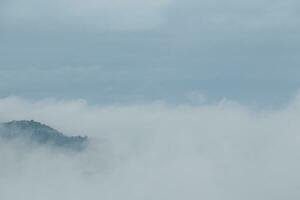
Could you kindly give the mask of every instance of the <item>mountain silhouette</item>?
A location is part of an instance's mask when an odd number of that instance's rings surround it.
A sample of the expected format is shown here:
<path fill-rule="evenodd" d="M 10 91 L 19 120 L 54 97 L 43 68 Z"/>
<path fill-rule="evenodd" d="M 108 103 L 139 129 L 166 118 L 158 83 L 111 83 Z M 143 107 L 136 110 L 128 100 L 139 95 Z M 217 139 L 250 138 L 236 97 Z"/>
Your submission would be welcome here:
<path fill-rule="evenodd" d="M 26 120 L 22 120 L 20 121 L 13 121 L 2 123 L 2 130 L 0 131 L 0 135 L 2 139 L 10 140 L 19 139 L 23 139 L 28 142 L 39 145 L 45 145 L 56 148 L 62 148 L 66 149 L 80 151 L 87 147 L 88 138 L 80 136 L 67 136 L 60 132 L 42 123 L 31 120 L 30 121 Z"/>

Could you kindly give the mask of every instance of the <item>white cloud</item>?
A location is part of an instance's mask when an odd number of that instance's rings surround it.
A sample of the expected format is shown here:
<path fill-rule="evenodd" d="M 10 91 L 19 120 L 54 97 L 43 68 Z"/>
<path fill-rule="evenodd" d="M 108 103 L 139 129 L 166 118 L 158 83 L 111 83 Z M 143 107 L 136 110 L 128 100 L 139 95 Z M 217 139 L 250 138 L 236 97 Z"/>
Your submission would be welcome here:
<path fill-rule="evenodd" d="M 264 200 L 275 199 L 299 199 L 299 175 L 298 170 L 300 166 L 299 158 L 300 154 L 299 125 L 300 112 L 299 99 L 295 100 L 284 109 L 273 111 L 255 111 L 233 102 L 225 101 L 212 105 L 191 106 L 187 105 L 173 106 L 162 103 L 157 103 L 142 105 L 125 105 L 97 106 L 88 105 L 84 100 L 66 101 L 47 100 L 32 102 L 17 98 L 0 99 L 0 122 L 15 119 L 34 119 L 48 124 L 68 134 L 86 134 L 93 138 L 103 138 L 105 142 L 99 143 L 80 156 L 61 155 L 39 150 L 31 152 L 19 151 L 13 146 L 6 144 L 1 145 L 0 196 L 2 200 L 29 199 L 117 199 L 206 199 L 210 200 L 223 199 L 260 199 Z"/>

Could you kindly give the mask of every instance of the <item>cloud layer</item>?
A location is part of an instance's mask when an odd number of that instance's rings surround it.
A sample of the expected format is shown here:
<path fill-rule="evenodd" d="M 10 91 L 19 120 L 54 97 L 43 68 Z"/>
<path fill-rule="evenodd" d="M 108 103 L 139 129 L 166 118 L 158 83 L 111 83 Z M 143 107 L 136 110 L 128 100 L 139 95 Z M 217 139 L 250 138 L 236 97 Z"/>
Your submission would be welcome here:
<path fill-rule="evenodd" d="M 300 157 L 299 130 L 300 105 L 298 97 L 283 109 L 274 111 L 261 110 L 255 111 L 234 102 L 226 101 L 211 105 L 193 106 L 186 105 L 172 106 L 162 103 L 156 103 L 140 105 L 130 105 L 92 106 L 81 100 L 69 101 L 48 100 L 32 102 L 17 98 L 6 98 L 0 100 L 0 121 L 6 121 L 16 119 L 34 119 L 48 124 L 68 134 L 80 134 L 89 135 L 94 141 L 92 147 L 84 153 L 76 156 L 39 149 L 25 150 L 14 144 L 1 144 L 0 197 L 5 200 L 28 199 L 80 199 L 84 198 L 93 199 L 179 199 L 206 199 L 210 200 L 225 199 L 259 199 L 263 200 L 298 199 Z"/>
<path fill-rule="evenodd" d="M 85 1 L 73 0 L 61 0 L 45 1 L 31 0 L 27 1 L 21 0 L 14 0 L 10 1 L 2 1 L 0 9 L 1 13 L 0 18 L 3 25 L 19 29 L 36 30 L 78 30 L 87 31 L 123 31 L 152 30 L 165 23 L 172 26 L 178 31 L 182 30 L 187 34 L 195 31 L 199 33 L 218 30 L 230 33 L 233 31 L 244 31 L 255 30 L 259 32 L 263 30 L 273 31 L 275 30 L 279 31 L 278 27 L 284 27 L 288 29 L 297 29 L 299 15 L 297 9 L 299 3 L 293 0 L 281 2 L 268 0 L 260 1 L 240 1 L 232 0 L 224 2 L 219 0 L 210 1 L 206 0 L 197 1 L 193 0 L 184 1 L 180 0 L 122 0 L 89 0 Z"/>
<path fill-rule="evenodd" d="M 36 31 L 43 30 L 69 30 L 84 31 L 121 30 L 126 31 L 151 29 L 162 23 L 162 19 L 161 14 L 162 10 L 166 4 L 168 0 L 156 0 L 152 1 L 146 0 L 127 0 L 123 1 L 115 0 L 89 0 L 85 1 L 75 0 L 61 0 L 45 1 L 31 0 L 27 1 L 21 0 L 16 0 L 12 1 L 5 1 L 0 4 L 1 6 L 0 10 L 1 12 L 2 21 L 5 25 L 16 29 Z"/>

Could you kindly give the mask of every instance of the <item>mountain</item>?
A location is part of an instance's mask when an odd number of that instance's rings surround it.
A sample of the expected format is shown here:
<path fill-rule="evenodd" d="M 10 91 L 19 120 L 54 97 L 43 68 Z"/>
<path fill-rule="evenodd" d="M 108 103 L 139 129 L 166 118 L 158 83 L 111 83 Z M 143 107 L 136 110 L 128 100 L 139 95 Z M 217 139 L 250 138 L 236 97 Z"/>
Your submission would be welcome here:
<path fill-rule="evenodd" d="M 24 139 L 24 141 L 39 145 L 46 145 L 50 147 L 58 148 L 62 148 L 70 150 L 80 151 L 87 147 L 88 137 L 76 136 L 67 136 L 60 132 L 46 125 L 32 120 L 31 121 L 23 120 L 21 121 L 14 121 L 3 123 L 1 127 L 0 136 L 3 139 L 9 140 L 20 139 Z"/>

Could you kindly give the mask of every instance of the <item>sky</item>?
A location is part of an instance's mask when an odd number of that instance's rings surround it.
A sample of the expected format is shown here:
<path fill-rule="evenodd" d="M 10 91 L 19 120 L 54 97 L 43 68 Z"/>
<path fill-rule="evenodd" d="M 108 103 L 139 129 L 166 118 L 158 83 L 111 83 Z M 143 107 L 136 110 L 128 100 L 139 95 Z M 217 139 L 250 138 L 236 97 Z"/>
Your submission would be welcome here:
<path fill-rule="evenodd" d="M 294 0 L 285 1 L 267 0 L 260 1 L 230 0 L 225 2 L 220 0 L 186 0 L 122 0 L 88 0 L 83 2 L 76 0 L 45 1 L 31 0 L 1 0 L 0 8 L 0 96 L 4 98 L 10 96 L 17 96 L 33 99 L 53 98 L 64 99 L 83 99 L 99 104 L 165 101 L 172 103 L 194 103 L 206 101 L 213 102 L 223 99 L 232 99 L 246 104 L 263 105 L 281 105 L 291 100 L 297 93 L 299 86 L 299 22 L 299 3 Z"/>

